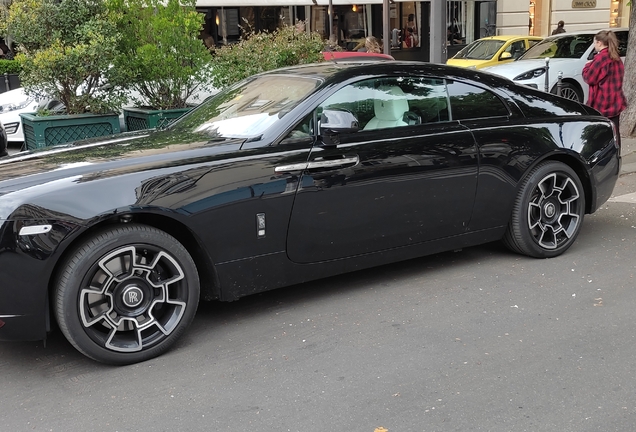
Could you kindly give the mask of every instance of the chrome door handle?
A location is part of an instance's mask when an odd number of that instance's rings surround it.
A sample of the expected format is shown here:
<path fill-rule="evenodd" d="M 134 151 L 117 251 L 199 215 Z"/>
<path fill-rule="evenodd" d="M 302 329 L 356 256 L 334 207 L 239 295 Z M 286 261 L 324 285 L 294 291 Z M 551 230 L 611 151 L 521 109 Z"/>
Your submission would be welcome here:
<path fill-rule="evenodd" d="M 353 157 L 347 157 L 340 159 L 333 159 L 316 161 L 312 161 L 307 164 L 307 169 L 326 168 L 332 168 L 341 167 L 347 165 L 356 165 L 359 161 L 358 155 Z"/>
<path fill-rule="evenodd" d="M 307 167 L 307 162 L 303 162 L 303 163 L 284 165 L 275 167 L 274 171 L 277 173 L 280 173 L 296 171 L 304 171 Z"/>
<path fill-rule="evenodd" d="M 358 155 L 353 157 L 347 157 L 340 159 L 333 159 L 299 163 L 297 164 L 283 165 L 275 167 L 274 172 L 279 173 L 298 171 L 303 171 L 307 169 L 328 168 L 335 168 L 350 165 L 355 165 L 359 163 L 359 159 Z"/>

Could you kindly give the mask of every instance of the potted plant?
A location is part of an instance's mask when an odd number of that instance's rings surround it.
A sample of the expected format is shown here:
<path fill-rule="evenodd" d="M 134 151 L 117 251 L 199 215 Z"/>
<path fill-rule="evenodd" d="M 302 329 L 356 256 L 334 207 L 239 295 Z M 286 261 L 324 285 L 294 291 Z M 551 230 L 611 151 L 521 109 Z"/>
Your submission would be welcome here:
<path fill-rule="evenodd" d="M 295 26 L 285 25 L 272 32 L 263 32 L 255 33 L 250 28 L 244 29 L 245 34 L 239 43 L 212 49 L 214 58 L 213 81 L 214 87 L 223 88 L 257 73 L 288 66 L 324 61 L 323 51 L 325 47 L 325 42 L 317 32 L 306 32 L 304 22 L 300 21 Z"/>
<path fill-rule="evenodd" d="M 195 9 L 196 0 L 110 0 L 109 6 L 113 15 L 117 16 L 118 29 L 121 34 L 115 68 L 128 85 L 134 108 L 124 108 L 124 118 L 127 129 L 132 130 L 160 127 L 165 125 L 189 110 L 202 100 L 197 100 L 197 95 L 210 91 L 211 56 L 200 37 L 204 22 L 204 16 Z"/>
<path fill-rule="evenodd" d="M 18 88 L 21 86 L 19 78 L 20 66 L 18 62 L 14 60 L 10 60 L 0 59 L 0 93 L 13 89 Z"/>
<path fill-rule="evenodd" d="M 4 18 L 1 30 L 4 35 L 10 34 L 18 47 L 16 59 L 21 68 L 20 79 L 26 93 L 39 99 L 59 101 L 65 108 L 65 115 L 49 116 L 45 110 L 35 113 L 21 115 L 25 133 L 25 145 L 30 149 L 72 141 L 79 139 L 120 132 L 118 112 L 125 99 L 121 87 L 117 87 L 117 76 L 112 67 L 118 53 L 117 49 L 120 38 L 117 28 L 110 16 L 104 0 L 13 0 Z"/>

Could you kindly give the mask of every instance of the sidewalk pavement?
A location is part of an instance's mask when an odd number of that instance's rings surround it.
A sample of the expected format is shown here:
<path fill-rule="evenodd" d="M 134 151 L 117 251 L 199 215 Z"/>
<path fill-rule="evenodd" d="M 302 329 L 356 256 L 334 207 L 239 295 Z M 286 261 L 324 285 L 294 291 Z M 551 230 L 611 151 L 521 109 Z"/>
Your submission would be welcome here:
<path fill-rule="evenodd" d="M 636 172 L 636 137 L 621 137 L 621 154 L 622 158 L 621 175 Z"/>

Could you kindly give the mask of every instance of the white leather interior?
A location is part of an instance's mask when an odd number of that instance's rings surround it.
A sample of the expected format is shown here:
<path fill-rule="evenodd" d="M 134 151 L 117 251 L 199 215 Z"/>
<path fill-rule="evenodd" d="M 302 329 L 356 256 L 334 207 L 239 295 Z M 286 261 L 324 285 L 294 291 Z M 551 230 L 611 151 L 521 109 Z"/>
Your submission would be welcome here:
<path fill-rule="evenodd" d="M 382 96 L 374 100 L 374 116 L 363 129 L 368 130 L 404 126 L 408 125 L 403 119 L 404 113 L 409 110 L 408 102 L 402 90 L 397 86 L 387 86 L 378 88 Z"/>

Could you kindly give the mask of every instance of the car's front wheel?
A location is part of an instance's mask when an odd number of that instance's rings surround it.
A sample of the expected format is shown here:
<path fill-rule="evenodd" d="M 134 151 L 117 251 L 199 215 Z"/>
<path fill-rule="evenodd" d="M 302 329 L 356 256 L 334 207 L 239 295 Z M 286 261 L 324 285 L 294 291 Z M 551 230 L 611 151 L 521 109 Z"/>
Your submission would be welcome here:
<path fill-rule="evenodd" d="M 532 257 L 543 258 L 558 256 L 567 250 L 574 242 L 580 230 L 583 221 L 585 208 L 585 200 L 583 188 L 579 176 L 568 166 L 558 161 L 548 161 L 540 164 L 531 171 L 522 182 L 514 205 L 511 219 L 504 238 L 504 243 L 512 250 Z"/>
<path fill-rule="evenodd" d="M 195 263 L 185 248 L 174 238 L 162 231 L 148 226 L 129 224 L 106 229 L 98 233 L 71 253 L 62 266 L 57 278 L 54 295 L 54 312 L 60 328 L 67 339 L 83 354 L 100 362 L 119 365 L 139 362 L 161 355 L 176 341 L 193 320 L 199 300 L 199 279 Z"/>

